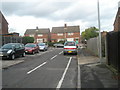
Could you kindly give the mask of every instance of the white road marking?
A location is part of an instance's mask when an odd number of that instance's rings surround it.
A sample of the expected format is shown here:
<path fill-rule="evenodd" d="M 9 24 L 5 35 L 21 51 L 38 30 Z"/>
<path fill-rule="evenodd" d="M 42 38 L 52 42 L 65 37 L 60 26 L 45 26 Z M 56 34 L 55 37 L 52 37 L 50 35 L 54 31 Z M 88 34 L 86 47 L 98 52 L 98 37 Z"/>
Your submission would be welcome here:
<path fill-rule="evenodd" d="M 78 63 L 78 75 L 77 79 L 78 79 L 77 83 L 77 87 L 78 89 L 81 88 L 81 80 L 80 67 Z"/>
<path fill-rule="evenodd" d="M 62 51 L 58 54 L 62 54 L 64 52 Z"/>
<path fill-rule="evenodd" d="M 49 60 L 55 59 L 54 58 L 58 56 L 56 55 L 54 56 Z"/>
<path fill-rule="evenodd" d="M 62 84 L 67 71 L 71 62 L 72 58 L 71 56 L 70 58 L 66 68 L 65 69 L 63 74 L 56 88 L 56 90 L 59 90 L 60 89 Z"/>
<path fill-rule="evenodd" d="M 29 74 L 39 68 L 46 64 L 48 62 L 45 62 L 41 64 L 28 72 L 26 73 Z"/>

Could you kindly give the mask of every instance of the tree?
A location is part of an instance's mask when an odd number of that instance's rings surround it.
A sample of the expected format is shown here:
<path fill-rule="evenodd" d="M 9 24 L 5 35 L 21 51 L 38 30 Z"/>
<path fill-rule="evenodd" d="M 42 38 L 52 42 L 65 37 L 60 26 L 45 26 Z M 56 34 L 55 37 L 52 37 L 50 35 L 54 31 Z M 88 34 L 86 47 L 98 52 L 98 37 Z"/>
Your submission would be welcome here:
<path fill-rule="evenodd" d="M 22 40 L 23 44 L 32 43 L 34 42 L 34 38 L 32 37 L 26 36 L 22 38 Z"/>
<path fill-rule="evenodd" d="M 85 39 L 87 40 L 91 38 L 96 37 L 100 34 L 97 32 L 99 30 L 95 27 L 91 27 L 87 29 L 84 29 L 86 30 L 82 32 L 81 37 L 82 35 L 82 40 L 86 40 Z"/>

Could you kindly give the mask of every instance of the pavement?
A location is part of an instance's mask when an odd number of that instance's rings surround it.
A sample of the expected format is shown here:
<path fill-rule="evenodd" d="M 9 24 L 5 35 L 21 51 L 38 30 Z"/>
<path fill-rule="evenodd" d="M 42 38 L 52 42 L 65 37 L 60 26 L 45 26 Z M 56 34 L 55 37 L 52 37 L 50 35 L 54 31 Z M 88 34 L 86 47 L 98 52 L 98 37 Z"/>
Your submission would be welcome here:
<path fill-rule="evenodd" d="M 0 63 L 2 63 L 2 68 L 4 68 L 4 69 L 17 64 L 24 62 L 24 60 L 15 60 L 3 61 L 3 59 Z"/>
<path fill-rule="evenodd" d="M 85 49 L 81 49 L 81 51 L 80 49 L 77 58 L 78 56 L 78 71 L 79 69 L 78 74 L 78 86 L 76 87 L 81 88 L 115 88 L 117 89 L 119 85 L 118 86 L 118 81 L 115 77 L 117 76 L 106 66 L 106 62 L 104 58 L 102 61 L 102 62 L 101 64 L 99 58 L 95 56 L 90 53 Z"/>

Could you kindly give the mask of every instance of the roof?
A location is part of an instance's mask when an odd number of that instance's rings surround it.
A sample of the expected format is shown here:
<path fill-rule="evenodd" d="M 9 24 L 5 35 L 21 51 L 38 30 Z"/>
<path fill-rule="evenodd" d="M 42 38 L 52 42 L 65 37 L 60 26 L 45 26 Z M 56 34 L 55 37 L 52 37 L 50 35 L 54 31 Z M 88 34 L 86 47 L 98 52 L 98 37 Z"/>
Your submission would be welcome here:
<path fill-rule="evenodd" d="M 67 26 L 66 30 L 64 27 L 53 27 L 52 29 L 52 33 L 61 33 L 68 32 L 66 33 L 71 32 L 80 32 L 80 30 L 79 26 Z"/>
<path fill-rule="evenodd" d="M 115 23 L 118 19 L 120 14 L 120 7 L 119 7 L 116 15 L 115 20 L 113 25 L 115 25 Z"/>
<path fill-rule="evenodd" d="M 50 29 L 48 28 L 44 29 L 46 28 L 43 29 L 27 29 L 25 33 L 26 34 L 35 34 L 37 32 L 37 34 L 45 34 L 50 33 Z M 39 30 L 37 31 L 35 30 Z"/>
<path fill-rule="evenodd" d="M 1 18 L 0 21 L 1 20 L 4 19 L 2 20 L 5 20 L 6 23 L 8 24 L 8 23 L 1 11 L 0 12 L 0 17 Z"/>

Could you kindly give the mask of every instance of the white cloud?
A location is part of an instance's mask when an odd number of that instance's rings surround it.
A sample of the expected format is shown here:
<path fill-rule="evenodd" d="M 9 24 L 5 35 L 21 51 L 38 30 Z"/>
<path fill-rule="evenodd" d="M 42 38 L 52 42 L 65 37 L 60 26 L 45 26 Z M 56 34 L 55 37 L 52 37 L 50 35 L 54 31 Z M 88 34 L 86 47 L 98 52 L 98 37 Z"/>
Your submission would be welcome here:
<path fill-rule="evenodd" d="M 69 25 L 80 25 L 80 28 L 81 32 L 85 30 L 85 29 L 93 26 L 98 27 L 97 16 L 97 0 L 57 0 L 4 0 L 2 5 L 2 11 L 6 18 L 9 24 L 9 29 L 13 29 L 17 32 L 18 32 L 22 35 L 23 35 L 26 29 L 32 28 L 36 28 L 37 25 L 40 28 L 50 28 L 57 26 L 63 26 L 65 22 L 66 23 Z M 101 24 L 101 30 L 107 30 L 109 31 L 113 30 L 113 25 L 115 17 L 117 12 L 118 6 L 118 1 L 120 0 L 99 0 L 100 4 L 100 8 Z"/>

